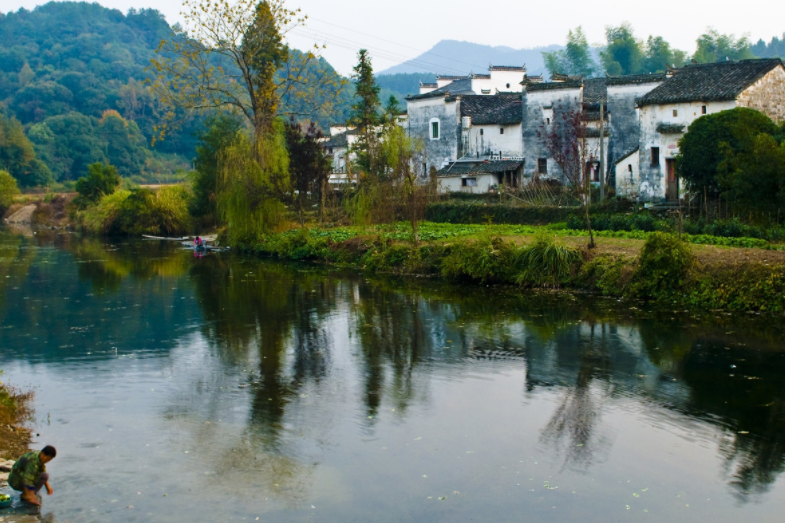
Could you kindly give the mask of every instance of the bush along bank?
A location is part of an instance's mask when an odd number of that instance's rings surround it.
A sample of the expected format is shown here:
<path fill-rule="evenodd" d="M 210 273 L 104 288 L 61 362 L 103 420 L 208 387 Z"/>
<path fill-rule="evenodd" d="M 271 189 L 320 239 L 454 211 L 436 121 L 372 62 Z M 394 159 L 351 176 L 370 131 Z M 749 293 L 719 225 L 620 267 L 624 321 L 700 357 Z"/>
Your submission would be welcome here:
<path fill-rule="evenodd" d="M 472 238 L 416 245 L 398 242 L 382 235 L 360 236 L 326 234 L 322 231 L 300 230 L 266 236 L 255 245 L 237 245 L 239 251 L 293 260 L 311 260 L 355 267 L 368 272 L 436 276 L 453 281 L 580 290 L 623 299 L 645 300 L 662 306 L 734 311 L 785 312 L 785 266 L 769 266 L 757 264 L 705 266 L 698 263 L 689 244 L 672 234 L 660 232 L 649 233 L 639 257 L 604 254 L 598 255 L 566 245 L 559 237 L 548 231 L 540 231 L 529 244 L 521 246 L 502 237 L 487 233 Z"/>

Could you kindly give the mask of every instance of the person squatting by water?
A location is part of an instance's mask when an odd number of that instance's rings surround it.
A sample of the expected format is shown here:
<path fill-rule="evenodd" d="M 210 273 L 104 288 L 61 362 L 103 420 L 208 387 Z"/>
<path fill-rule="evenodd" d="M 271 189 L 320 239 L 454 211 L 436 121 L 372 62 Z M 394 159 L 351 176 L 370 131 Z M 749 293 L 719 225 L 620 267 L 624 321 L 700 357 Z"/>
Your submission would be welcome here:
<path fill-rule="evenodd" d="M 54 447 L 47 445 L 40 451 L 29 452 L 20 457 L 13 466 L 8 478 L 8 483 L 14 490 L 22 492 L 21 499 L 30 504 L 38 506 L 40 505 L 37 494 L 43 486 L 46 486 L 48 496 L 54 492 L 49 483 L 49 475 L 46 471 L 46 464 L 56 457 L 56 450 Z"/>

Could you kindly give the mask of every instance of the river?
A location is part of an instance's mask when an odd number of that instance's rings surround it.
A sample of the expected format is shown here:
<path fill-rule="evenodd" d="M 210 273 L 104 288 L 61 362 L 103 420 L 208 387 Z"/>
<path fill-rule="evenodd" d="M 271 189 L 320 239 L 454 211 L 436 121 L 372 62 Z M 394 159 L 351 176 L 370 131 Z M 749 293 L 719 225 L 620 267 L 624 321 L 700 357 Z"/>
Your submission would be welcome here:
<path fill-rule="evenodd" d="M 785 510 L 785 350 L 782 318 L 675 311 L 646 312 L 644 305 L 586 296 L 375 277 L 306 264 L 287 264 L 223 253 L 199 257 L 171 242 L 81 239 L 75 235 L 24 235 L 0 231 L 0 367 L 5 381 L 36 390 L 36 446 L 55 444 L 59 455 L 48 467 L 56 493 L 45 500 L 43 513 L 55 522 L 191 522 L 195 521 L 358 522 L 608 522 L 612 521 L 695 522 L 780 521 Z"/>

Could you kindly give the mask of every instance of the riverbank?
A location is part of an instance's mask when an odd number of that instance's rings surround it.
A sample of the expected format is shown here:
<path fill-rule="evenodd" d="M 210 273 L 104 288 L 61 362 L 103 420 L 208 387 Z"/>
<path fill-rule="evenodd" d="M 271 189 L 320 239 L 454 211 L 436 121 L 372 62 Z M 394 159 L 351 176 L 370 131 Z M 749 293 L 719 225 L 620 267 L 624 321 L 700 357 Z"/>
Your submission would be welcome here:
<path fill-rule="evenodd" d="M 33 415 L 32 406 L 33 392 L 24 392 L 0 382 L 0 460 L 15 458 L 27 452 L 31 441 L 32 433 L 25 425 Z"/>
<path fill-rule="evenodd" d="M 785 252 L 765 240 L 684 235 L 681 242 L 676 236 L 658 232 L 603 231 L 596 235 L 597 248 L 587 249 L 588 235 L 583 231 L 553 229 L 548 227 L 436 224 L 425 222 L 419 232 L 421 242 L 414 246 L 411 230 L 403 224 L 362 228 L 300 229 L 266 236 L 254 245 L 236 245 L 239 251 L 292 260 L 308 260 L 350 267 L 369 272 L 435 277 L 487 285 L 495 284 L 566 289 L 629 300 L 643 300 L 669 307 L 741 312 L 785 313 Z"/>

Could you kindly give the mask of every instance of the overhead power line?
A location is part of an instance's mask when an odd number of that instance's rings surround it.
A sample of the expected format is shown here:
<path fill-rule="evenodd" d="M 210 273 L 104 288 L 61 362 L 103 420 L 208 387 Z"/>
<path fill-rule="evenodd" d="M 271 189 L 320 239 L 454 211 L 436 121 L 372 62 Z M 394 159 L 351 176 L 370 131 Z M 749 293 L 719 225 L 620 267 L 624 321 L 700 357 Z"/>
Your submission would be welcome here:
<path fill-rule="evenodd" d="M 473 68 L 478 67 L 480 71 L 486 66 L 465 62 L 449 57 L 437 54 L 430 51 L 425 51 L 421 49 L 410 46 L 393 41 L 381 38 L 377 36 L 365 33 L 320 19 L 309 17 L 309 20 L 312 20 L 362 35 L 399 46 L 414 50 L 423 54 L 427 54 L 444 59 L 472 67 Z"/>
<path fill-rule="evenodd" d="M 336 46 L 352 50 L 363 48 L 367 49 L 379 57 L 398 62 L 404 62 L 425 68 L 429 68 L 438 73 L 443 73 L 458 74 L 462 75 L 467 74 L 465 70 L 430 62 L 417 58 L 410 58 L 404 55 L 389 50 L 348 39 L 347 38 L 306 28 L 298 28 L 292 32 L 297 35 L 321 40 Z"/>

